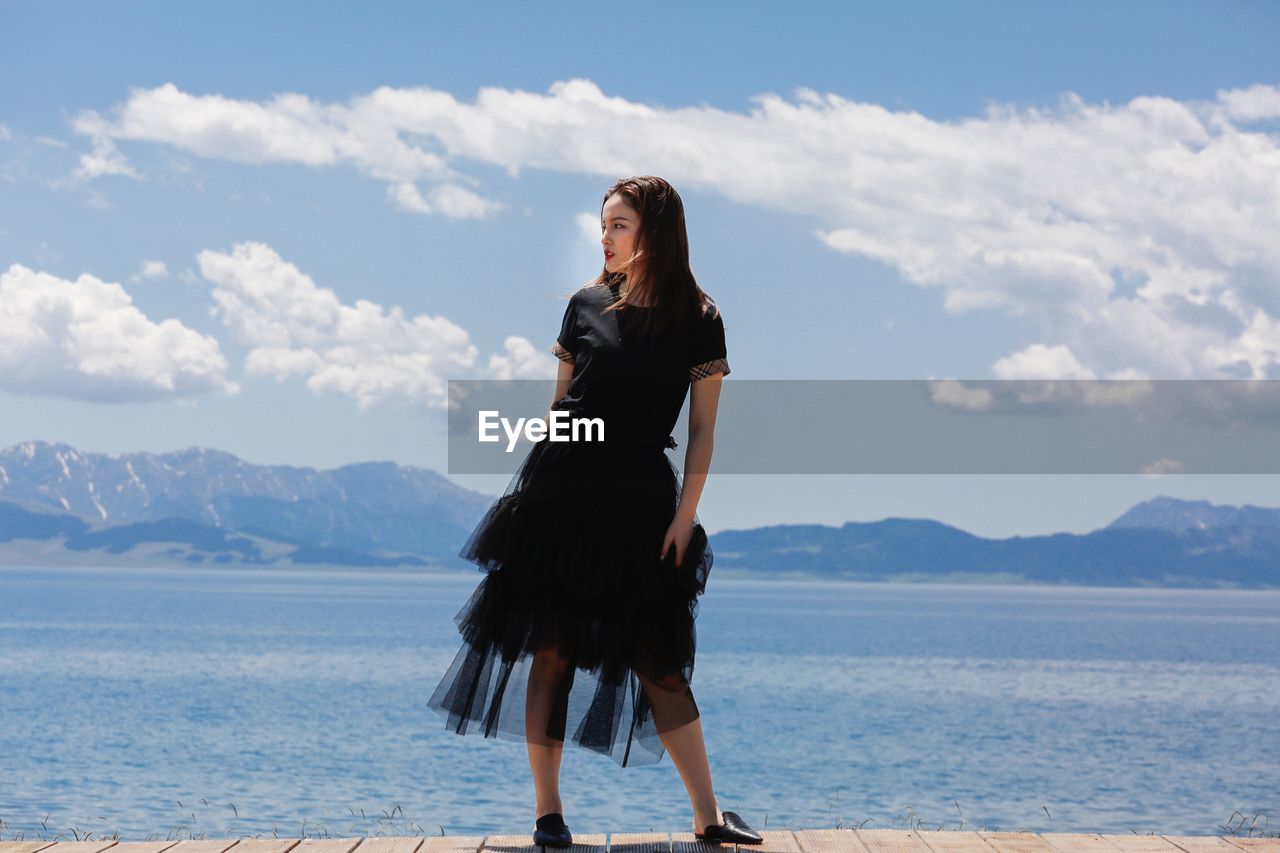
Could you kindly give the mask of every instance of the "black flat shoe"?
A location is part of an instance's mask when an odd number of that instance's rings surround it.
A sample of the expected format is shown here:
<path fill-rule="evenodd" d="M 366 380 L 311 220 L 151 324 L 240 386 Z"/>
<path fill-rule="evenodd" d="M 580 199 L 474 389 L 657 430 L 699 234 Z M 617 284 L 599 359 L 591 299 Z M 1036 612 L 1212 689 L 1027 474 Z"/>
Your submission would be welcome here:
<path fill-rule="evenodd" d="M 764 841 L 762 836 L 743 821 L 736 813 L 729 811 L 722 811 L 723 823 L 708 825 L 703 832 L 694 834 L 697 840 L 709 843 L 760 844 Z"/>
<path fill-rule="evenodd" d="M 533 837 L 533 845 L 561 848 L 570 847 L 572 843 L 572 835 L 560 813 L 549 813 L 537 819 Z"/>

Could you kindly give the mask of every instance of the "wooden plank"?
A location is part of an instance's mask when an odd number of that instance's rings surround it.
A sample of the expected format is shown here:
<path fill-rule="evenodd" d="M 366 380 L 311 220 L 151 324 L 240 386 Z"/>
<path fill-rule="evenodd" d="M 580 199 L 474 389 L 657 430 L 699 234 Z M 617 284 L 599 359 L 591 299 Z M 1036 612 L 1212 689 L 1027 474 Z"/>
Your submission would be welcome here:
<path fill-rule="evenodd" d="M 694 833 L 690 831 L 676 832 L 671 833 L 671 853 L 722 853 L 731 848 L 741 851 L 754 849 L 755 845 L 725 845 L 702 842 L 695 838 Z"/>
<path fill-rule="evenodd" d="M 757 830 L 764 839 L 763 843 L 758 845 L 737 845 L 741 851 L 750 851 L 750 853 L 801 853 L 798 843 L 790 830 Z"/>
<path fill-rule="evenodd" d="M 330 839 L 326 838 L 303 838 L 296 847 L 292 849 L 290 853 L 351 853 L 363 840 L 359 837 Z"/>
<path fill-rule="evenodd" d="M 165 848 L 166 853 L 221 853 L 238 844 L 241 839 L 187 839 L 181 840 L 171 847 Z M 127 845 L 122 843 L 111 850 L 115 851 Z M 55 851 L 49 851 L 49 853 L 55 853 Z"/>
<path fill-rule="evenodd" d="M 791 830 L 757 830 L 764 840 L 761 844 L 730 845 L 726 844 L 717 845 L 698 841 L 692 832 L 672 833 L 672 844 L 671 853 L 690 853 L 708 851 L 725 851 L 732 847 L 740 853 L 803 853 Z M 616 851 L 616 846 L 611 846 L 610 853 Z M 683 845 L 677 847 L 677 840 Z"/>
<path fill-rule="evenodd" d="M 502 853 L 541 853 L 545 849 L 532 843 L 532 828 L 528 833 L 520 835 L 502 835 L 488 836 L 485 840 L 482 851 L 502 851 Z M 574 853 L 584 853 L 589 850 L 593 853 L 603 853 L 607 850 L 605 833 L 581 834 L 575 833 L 572 847 L 551 849 L 570 851 Z"/>
<path fill-rule="evenodd" d="M 1055 848 L 1036 833 L 1021 831 L 992 831 L 976 830 L 977 834 L 988 844 L 1000 853 L 1054 853 Z"/>
<path fill-rule="evenodd" d="M 764 830 L 762 845 L 716 845 L 697 841 L 692 832 L 587 834 L 577 835 L 568 853 L 724 853 L 732 846 L 739 853 L 1280 853 L 1280 838 L 1101 833 L 1051 833 L 849 828 L 817 830 Z M 549 853 L 532 844 L 532 832 L 522 835 L 275 839 L 201 839 L 118 842 L 111 838 L 94 841 L 0 841 L 0 853 L 486 853 Z"/>
<path fill-rule="evenodd" d="M 1113 853 L 1118 849 L 1112 843 L 1101 835 L 1096 833 L 1076 833 L 1054 832 L 1052 833 L 1041 833 L 1040 836 L 1058 850 L 1068 853 Z"/>
<path fill-rule="evenodd" d="M 529 833 L 518 835 L 493 835 L 487 836 L 481 849 L 482 851 L 502 851 L 502 853 L 540 853 L 541 848 L 532 844 L 532 829 Z"/>
<path fill-rule="evenodd" d="M 797 830 L 792 833 L 803 853 L 868 853 L 864 843 L 853 829 L 825 829 L 821 830 Z"/>
<path fill-rule="evenodd" d="M 1228 842 L 1220 836 L 1204 836 L 1162 835 L 1163 838 L 1187 853 L 1236 853 L 1239 849 Z"/>
<path fill-rule="evenodd" d="M 149 841 L 123 842 L 117 844 L 110 848 L 111 853 L 156 853 L 178 847 L 181 841 L 176 839 Z M 217 845 L 215 849 L 210 849 L 207 853 L 219 853 L 235 843 L 231 840 L 226 840 Z M 60 847 L 58 851 L 49 851 L 49 853 L 60 853 Z"/>
<path fill-rule="evenodd" d="M 912 830 L 876 829 L 858 829 L 853 831 L 870 853 L 928 853 L 930 848 L 917 832 Z"/>
<path fill-rule="evenodd" d="M 421 837 L 406 837 L 384 836 L 385 837 L 362 838 L 359 845 L 354 853 L 415 853 L 423 844 L 425 839 Z M 479 847 L 478 842 L 476 847 L 469 849 L 474 853 Z"/>
<path fill-rule="evenodd" d="M 253 838 L 241 838 L 234 845 L 234 853 L 285 853 L 300 843 L 300 839 L 280 838 L 267 839 Z M 49 851 L 49 853 L 56 853 L 56 851 Z"/>
<path fill-rule="evenodd" d="M 648 832 L 638 833 L 610 833 L 609 848 L 610 853 L 670 853 L 671 845 L 669 833 Z"/>
<path fill-rule="evenodd" d="M 1178 848 L 1162 837 L 1154 834 L 1111 834 L 1103 833 L 1102 837 L 1128 853 L 1179 853 Z"/>
<path fill-rule="evenodd" d="M 431 836 L 426 838 L 418 853 L 477 853 L 482 849 L 486 836 Z"/>
<path fill-rule="evenodd" d="M 976 831 L 952 830 L 916 830 L 921 839 L 936 853 L 991 853 L 992 849 Z"/>

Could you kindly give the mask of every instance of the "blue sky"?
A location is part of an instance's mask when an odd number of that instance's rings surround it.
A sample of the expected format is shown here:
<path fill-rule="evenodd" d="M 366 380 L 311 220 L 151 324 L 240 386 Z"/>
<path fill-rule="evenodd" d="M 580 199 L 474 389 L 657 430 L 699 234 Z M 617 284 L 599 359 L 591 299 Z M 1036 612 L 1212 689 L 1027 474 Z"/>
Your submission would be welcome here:
<path fill-rule="evenodd" d="M 0 2 L 0 447 L 39 438 L 94 451 L 164 451 L 200 444 L 257 461 L 326 467 L 375 458 L 446 470 L 440 383 L 452 377 L 552 377 L 551 344 L 568 294 L 600 268 L 593 222 L 604 187 L 624 174 L 663 174 L 686 200 L 695 275 L 723 307 L 733 379 L 844 378 L 1280 378 L 1280 60 L 1280 7 L 1270 3 L 812 3 L 781 14 L 775 4 L 214 4 Z M 792 477 L 713 474 L 698 511 L 710 531 L 763 524 L 932 517 L 987 536 L 1093 529 L 1152 494 L 1280 506 L 1272 477 Z M 495 493 L 506 477 L 456 477 L 461 483 Z"/>

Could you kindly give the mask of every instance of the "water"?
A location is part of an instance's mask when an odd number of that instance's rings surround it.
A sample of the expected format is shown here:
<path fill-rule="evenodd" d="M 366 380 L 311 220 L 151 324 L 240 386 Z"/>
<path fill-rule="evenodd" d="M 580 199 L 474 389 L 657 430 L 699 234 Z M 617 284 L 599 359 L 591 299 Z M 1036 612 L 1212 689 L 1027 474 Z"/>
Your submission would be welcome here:
<path fill-rule="evenodd" d="M 738 811 L 757 828 L 895 827 L 1222 834 L 1234 811 L 1280 817 L 1280 592 L 735 581 L 713 573 L 700 613 L 695 687 L 721 808 Z M 0 569 L 0 838 L 120 837 L 124 838 L 526 833 L 532 829 L 533 797 L 524 745 L 455 735 L 423 704 L 459 646 L 452 620 L 480 573 L 429 576 L 389 572 Z M 576 833 L 688 829 L 692 813 L 669 755 L 654 767 L 620 768 L 605 756 L 575 749 L 565 752 L 561 781 L 567 821 Z"/>

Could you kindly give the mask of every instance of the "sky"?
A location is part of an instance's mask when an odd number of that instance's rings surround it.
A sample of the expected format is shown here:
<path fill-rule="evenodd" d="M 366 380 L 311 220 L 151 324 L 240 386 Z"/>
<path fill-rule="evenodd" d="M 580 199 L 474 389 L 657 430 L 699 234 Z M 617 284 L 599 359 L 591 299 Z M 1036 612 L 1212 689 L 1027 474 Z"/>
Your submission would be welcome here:
<path fill-rule="evenodd" d="M 551 378 L 564 298 L 600 271 L 598 208 L 605 187 L 628 174 L 662 174 L 684 198 L 694 274 L 723 310 L 732 381 L 759 379 L 1280 379 L 1280 5 L 1268 2 L 938 3 L 681 4 L 0 2 L 0 447 L 38 439 L 98 452 L 161 452 L 202 445 L 258 463 L 322 467 L 381 459 L 448 472 L 443 404 L 449 378 Z M 1280 485 L 1273 476 L 717 475 L 714 464 L 697 513 L 708 529 L 929 517 L 987 537 L 1086 531 L 1155 495 L 1280 507 Z M 458 483 L 496 495 L 507 476 L 454 475 Z"/>

